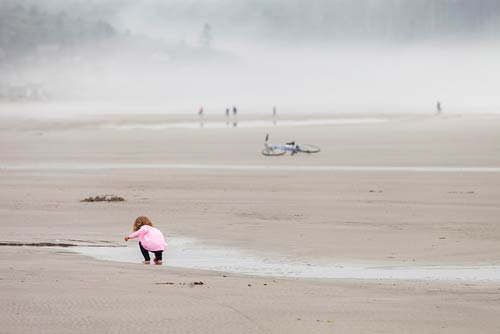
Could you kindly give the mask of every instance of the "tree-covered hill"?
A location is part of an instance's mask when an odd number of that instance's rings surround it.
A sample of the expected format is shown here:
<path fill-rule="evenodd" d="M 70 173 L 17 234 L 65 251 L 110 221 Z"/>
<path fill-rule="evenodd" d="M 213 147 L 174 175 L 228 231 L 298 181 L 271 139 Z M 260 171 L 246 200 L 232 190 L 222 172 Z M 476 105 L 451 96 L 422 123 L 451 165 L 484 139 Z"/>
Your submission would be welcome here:
<path fill-rule="evenodd" d="M 56 45 L 62 47 L 114 38 L 117 34 L 116 30 L 109 24 L 101 20 L 94 21 L 87 18 L 76 17 L 63 12 L 56 14 L 49 14 L 33 6 L 29 8 L 10 2 L 0 2 L 0 59 L 8 59 L 18 57 L 37 49 L 41 46 L 50 45 Z"/>

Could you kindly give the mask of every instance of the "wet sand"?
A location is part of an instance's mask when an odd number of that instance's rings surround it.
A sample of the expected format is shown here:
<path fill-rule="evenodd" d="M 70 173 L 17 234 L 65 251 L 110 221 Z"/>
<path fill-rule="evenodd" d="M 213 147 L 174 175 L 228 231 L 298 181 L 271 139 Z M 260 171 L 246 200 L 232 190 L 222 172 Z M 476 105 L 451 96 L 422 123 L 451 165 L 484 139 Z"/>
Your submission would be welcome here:
<path fill-rule="evenodd" d="M 500 116 L 394 117 L 383 123 L 264 128 L 120 129 L 99 126 L 110 121 L 104 118 L 61 121 L 5 117 L 0 134 L 0 166 L 2 242 L 66 242 L 76 244 L 126 244 L 122 241 L 136 215 L 148 215 L 169 238 L 196 238 L 202 245 L 252 252 L 265 259 L 266 255 L 288 261 L 383 266 L 500 266 L 500 172 Z M 73 333 L 157 331 L 215 333 L 403 333 L 497 333 L 500 329 L 497 319 L 500 308 L 500 280 L 377 280 L 268 277 L 182 268 L 152 266 L 97 260 L 61 248 L 0 246 L 2 299 L 0 318 L 5 333 L 30 333 L 35 328 L 42 333 Z M 259 154 L 268 131 L 273 142 L 295 141 L 320 145 L 320 154 L 270 157 Z M 102 194 L 114 194 L 127 200 L 119 203 L 81 203 L 83 198 Z M 270 166 L 266 168 L 161 168 L 165 166 Z M 172 120 L 149 115 L 151 122 L 164 123 Z M 154 168 L 127 168 L 134 165 Z M 320 166 L 331 166 L 320 172 Z"/>

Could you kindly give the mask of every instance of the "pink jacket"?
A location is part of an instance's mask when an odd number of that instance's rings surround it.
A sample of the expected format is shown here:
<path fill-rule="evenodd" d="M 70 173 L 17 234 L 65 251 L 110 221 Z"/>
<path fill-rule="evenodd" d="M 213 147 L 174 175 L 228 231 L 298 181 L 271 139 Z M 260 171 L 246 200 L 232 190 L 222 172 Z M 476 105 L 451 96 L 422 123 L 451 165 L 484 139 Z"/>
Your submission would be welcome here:
<path fill-rule="evenodd" d="M 155 251 L 166 250 L 167 244 L 163 235 L 162 232 L 155 228 L 147 225 L 143 225 L 139 230 L 133 233 L 128 236 L 130 238 L 136 238 L 140 236 L 140 241 L 142 245 L 146 250 L 151 251 Z"/>

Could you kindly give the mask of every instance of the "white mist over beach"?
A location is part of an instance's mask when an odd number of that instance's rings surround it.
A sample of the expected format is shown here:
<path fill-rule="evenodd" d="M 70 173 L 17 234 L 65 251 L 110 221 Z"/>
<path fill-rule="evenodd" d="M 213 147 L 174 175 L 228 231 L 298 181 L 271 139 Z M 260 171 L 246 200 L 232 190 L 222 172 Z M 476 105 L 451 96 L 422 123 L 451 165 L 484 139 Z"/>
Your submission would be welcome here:
<path fill-rule="evenodd" d="M 68 33 L 57 39 L 47 37 L 32 49 L 23 46 L 21 56 L 12 62 L 7 48 L 3 53 L 2 84 L 15 87 L 34 83 L 43 88 L 45 109 L 66 109 L 68 113 L 90 112 L 165 113 L 194 114 L 202 107 L 207 115 L 223 115 L 226 108 L 238 107 L 245 114 L 270 113 L 275 106 L 279 113 L 434 113 L 439 101 L 444 111 L 456 113 L 494 113 L 500 111 L 500 103 L 496 91 L 500 83 L 500 43 L 496 37 L 500 29 L 498 7 L 486 2 L 463 18 L 460 5 L 442 2 L 444 7 L 436 8 L 432 1 L 420 4 L 391 5 L 389 1 L 366 1 L 350 5 L 335 2 L 273 1 L 145 1 L 137 2 L 125 0 L 91 1 L 50 1 L 42 3 L 26 0 L 27 15 L 55 21 L 62 27 L 68 27 Z M 89 31 L 72 32 L 70 25 L 88 21 Z M 16 105 L 8 104 L 7 109 L 16 109 Z M 71 10 L 80 10 L 78 15 Z"/>

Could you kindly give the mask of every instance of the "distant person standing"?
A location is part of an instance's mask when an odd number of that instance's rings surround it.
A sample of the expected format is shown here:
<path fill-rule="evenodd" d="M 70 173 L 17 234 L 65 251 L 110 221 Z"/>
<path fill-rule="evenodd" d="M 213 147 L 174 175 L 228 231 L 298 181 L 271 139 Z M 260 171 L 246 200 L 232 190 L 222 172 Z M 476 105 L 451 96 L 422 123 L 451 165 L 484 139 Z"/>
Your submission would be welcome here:
<path fill-rule="evenodd" d="M 226 108 L 225 110 L 226 122 L 226 127 L 229 127 L 230 125 L 230 108 Z"/>
<path fill-rule="evenodd" d="M 200 107 L 198 111 L 199 118 L 200 124 L 200 128 L 203 128 L 204 124 L 204 120 L 203 122 L 204 116 L 203 118 L 204 111 L 203 107 Z"/>
<path fill-rule="evenodd" d="M 438 115 L 441 114 L 442 110 L 441 102 L 439 101 L 437 101 L 436 108 L 436 112 Z"/>
<path fill-rule="evenodd" d="M 236 116 L 237 114 L 237 107 L 235 106 L 233 106 L 233 115 Z"/>
<path fill-rule="evenodd" d="M 272 113 L 273 117 L 275 117 L 277 112 L 276 107 L 277 106 L 273 106 Z"/>

